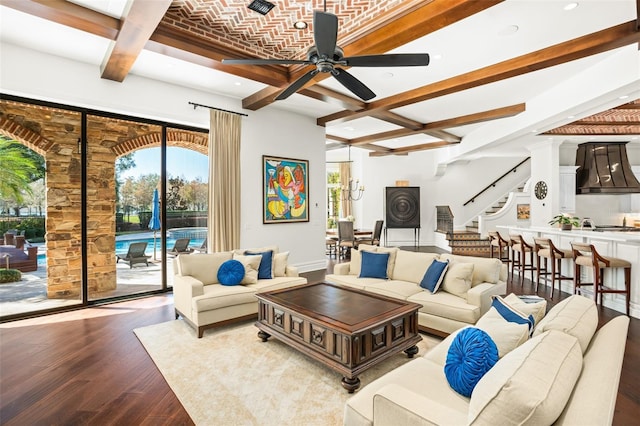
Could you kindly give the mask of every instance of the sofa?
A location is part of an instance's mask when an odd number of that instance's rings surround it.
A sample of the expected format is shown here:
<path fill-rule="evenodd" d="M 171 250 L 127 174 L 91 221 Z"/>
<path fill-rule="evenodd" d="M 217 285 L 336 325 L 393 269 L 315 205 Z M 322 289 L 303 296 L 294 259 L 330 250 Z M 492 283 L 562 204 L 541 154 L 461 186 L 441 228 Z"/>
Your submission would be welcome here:
<path fill-rule="evenodd" d="M 351 251 L 351 261 L 334 265 L 334 274 L 326 274 L 325 281 L 336 284 L 343 285 L 413 302 L 422 305 L 417 316 L 420 330 L 444 337 L 458 329 L 473 324 L 490 308 L 492 295 L 502 295 L 506 293 L 507 267 L 498 259 L 410 251 L 362 244 L 359 249 Z M 362 258 L 365 251 L 365 257 L 371 257 L 368 253 L 388 253 L 386 277 L 371 277 L 371 274 L 362 274 Z M 434 293 L 427 291 L 420 285 L 432 263 L 436 261 L 447 262 L 448 266 L 439 289 Z"/>
<path fill-rule="evenodd" d="M 536 323 L 529 337 L 500 356 L 496 363 L 480 376 L 468 398 L 455 390 L 447 375 L 447 365 L 457 351 L 463 331 L 477 328 L 471 325 L 453 333 L 425 354 L 387 373 L 364 387 L 345 404 L 344 424 L 350 426 L 377 425 L 542 425 L 607 425 L 612 423 L 630 318 L 619 316 L 609 321 L 596 332 L 598 321 L 598 312 L 594 301 L 578 295 L 573 295 L 554 306 L 543 319 Z M 501 332 L 514 324 L 503 321 L 499 327 L 485 327 L 487 333 L 499 343 Z M 486 315 L 493 314 L 492 308 Z"/>
<path fill-rule="evenodd" d="M 307 279 L 299 276 L 297 268 L 288 264 L 289 252 L 279 252 L 276 246 L 251 249 L 241 249 L 225 252 L 181 254 L 173 259 L 173 290 L 176 319 L 182 316 L 184 320 L 197 330 L 198 339 L 202 337 L 206 329 L 234 321 L 246 320 L 257 316 L 258 304 L 255 293 L 274 290 L 308 283 Z M 232 259 L 240 262 L 244 268 L 243 280 L 236 285 L 222 285 L 219 279 L 220 269 L 229 264 Z M 265 266 L 269 270 L 267 274 L 264 270 Z"/>

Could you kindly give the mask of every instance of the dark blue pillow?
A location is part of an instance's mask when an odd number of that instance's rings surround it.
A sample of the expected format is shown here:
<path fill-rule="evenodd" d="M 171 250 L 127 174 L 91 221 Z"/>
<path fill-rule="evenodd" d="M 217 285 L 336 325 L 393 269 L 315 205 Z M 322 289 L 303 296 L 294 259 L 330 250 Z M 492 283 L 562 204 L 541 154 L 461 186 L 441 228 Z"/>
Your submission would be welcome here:
<path fill-rule="evenodd" d="M 236 260 L 227 260 L 221 264 L 218 270 L 217 274 L 217 278 L 220 284 L 227 286 L 231 286 L 240 284 L 244 277 L 245 273 L 245 267 L 240 261 Z"/>
<path fill-rule="evenodd" d="M 448 260 L 443 261 L 433 260 L 433 261 L 427 270 L 420 284 L 421 287 L 426 289 L 433 293 L 437 292 L 443 280 L 447 270 L 449 264 Z"/>
<path fill-rule="evenodd" d="M 376 278 L 387 279 L 387 267 L 390 253 L 373 253 L 375 252 L 361 251 L 361 270 L 359 278 Z"/>
<path fill-rule="evenodd" d="M 444 369 L 446 377 L 451 387 L 460 394 L 466 397 L 470 397 L 473 390 L 485 373 L 491 369 L 499 359 L 497 346 L 488 334 L 483 330 L 473 327 L 469 327 L 464 329 L 456 335 L 449 349 Z"/>
<path fill-rule="evenodd" d="M 526 316 L 526 315 L 516 310 L 512 307 L 499 296 L 495 296 L 493 300 L 491 306 L 495 308 L 500 315 L 507 321 L 516 323 L 521 324 L 527 324 L 528 326 L 530 337 L 532 334 L 534 329 L 535 321 L 533 315 Z"/>
<path fill-rule="evenodd" d="M 272 279 L 273 277 L 272 271 L 273 259 L 273 250 L 262 252 L 255 252 L 245 251 L 244 255 L 261 255 L 262 257 L 259 267 L 258 272 L 258 279 Z"/>

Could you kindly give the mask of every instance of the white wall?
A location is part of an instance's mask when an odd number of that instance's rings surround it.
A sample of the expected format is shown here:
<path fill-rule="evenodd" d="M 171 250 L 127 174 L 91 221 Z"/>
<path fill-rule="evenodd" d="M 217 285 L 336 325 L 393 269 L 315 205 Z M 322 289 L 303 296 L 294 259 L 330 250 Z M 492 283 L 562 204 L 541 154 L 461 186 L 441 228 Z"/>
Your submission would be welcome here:
<path fill-rule="evenodd" d="M 324 129 L 316 125 L 314 119 L 278 109 L 272 105 L 259 111 L 243 111 L 240 100 L 130 75 L 121 83 L 101 79 L 98 67 L 8 45 L 2 43 L 2 60 L 0 66 L 0 89 L 3 93 L 124 114 L 205 128 L 209 128 L 209 110 L 204 108 L 193 109 L 189 101 L 235 111 L 248 113 L 248 117 L 243 117 L 241 158 L 242 164 L 242 219 L 241 246 L 249 247 L 277 244 L 281 249 L 290 251 L 290 262 L 304 271 L 323 269 L 326 264 L 324 243 L 325 233 L 325 150 Z M 262 158 L 264 154 L 309 160 L 309 194 L 310 222 L 262 225 Z"/>

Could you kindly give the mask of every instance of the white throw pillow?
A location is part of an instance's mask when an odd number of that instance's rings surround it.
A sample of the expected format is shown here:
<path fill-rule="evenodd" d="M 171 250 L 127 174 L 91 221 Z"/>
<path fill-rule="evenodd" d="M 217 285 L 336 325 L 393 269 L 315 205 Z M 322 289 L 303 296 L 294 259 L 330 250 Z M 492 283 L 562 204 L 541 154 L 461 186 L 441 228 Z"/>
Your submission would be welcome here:
<path fill-rule="evenodd" d="M 441 288 L 447 292 L 458 296 L 466 300 L 467 293 L 471 287 L 473 271 L 474 271 L 474 263 L 468 263 L 454 262 L 449 264 L 449 266 L 444 278 Z"/>
<path fill-rule="evenodd" d="M 243 279 L 240 284 L 253 284 L 257 283 L 258 279 L 258 270 L 262 256 L 260 255 L 239 255 L 234 253 L 233 259 L 241 262 L 245 268 L 245 274 Z"/>
<path fill-rule="evenodd" d="M 503 316 L 492 306 L 478 321 L 475 326 L 486 332 L 492 338 L 498 349 L 500 359 L 513 350 L 521 345 L 529 339 L 529 328 L 527 324 L 521 324 L 505 320 Z"/>
<path fill-rule="evenodd" d="M 539 324 L 539 323 L 544 317 L 546 313 L 546 308 L 547 304 L 545 299 L 541 299 L 541 300 L 534 303 L 528 303 L 522 300 L 515 294 L 511 293 L 504 298 L 507 303 L 524 314 L 533 316 L 535 320 L 535 325 Z"/>
<path fill-rule="evenodd" d="M 273 271 L 274 277 L 282 277 L 286 276 L 286 268 L 288 264 L 289 251 L 285 252 L 274 254 L 274 269 Z"/>
<path fill-rule="evenodd" d="M 489 283 L 497 283 L 499 279 L 502 266 L 502 262 L 496 258 L 483 258 L 473 257 L 474 271 L 472 279 L 472 287 L 484 282 Z M 452 262 L 469 262 L 469 258 L 470 257 L 445 253 L 440 255 L 440 260 L 448 259 Z"/>
<path fill-rule="evenodd" d="M 232 251 L 227 252 L 207 253 L 201 253 L 191 254 L 187 256 L 179 256 L 175 259 L 178 266 L 178 272 L 184 276 L 191 276 L 200 281 L 205 285 L 215 284 L 218 283 L 217 275 L 220 265 L 226 261 L 232 259 Z"/>
<path fill-rule="evenodd" d="M 573 295 L 552 307 L 542 321 L 535 326 L 533 337 L 550 330 L 560 330 L 577 338 L 580 343 L 583 355 L 586 350 L 594 334 L 598 324 L 598 313 L 597 308 L 593 300 L 579 295 Z"/>
<path fill-rule="evenodd" d="M 582 355 L 579 343 L 575 337 L 558 331 L 552 330 L 528 341 L 502 358 L 483 376 L 474 389 L 469 404 L 468 425 L 552 425 L 562 412 L 580 375 L 582 368 Z"/>
<path fill-rule="evenodd" d="M 438 258 L 438 254 L 430 253 L 413 252 L 405 250 L 398 250 L 396 257 L 393 272 L 390 278 L 394 280 L 398 280 L 412 282 L 419 285 L 424 277 L 425 273 L 433 261 L 433 260 Z"/>

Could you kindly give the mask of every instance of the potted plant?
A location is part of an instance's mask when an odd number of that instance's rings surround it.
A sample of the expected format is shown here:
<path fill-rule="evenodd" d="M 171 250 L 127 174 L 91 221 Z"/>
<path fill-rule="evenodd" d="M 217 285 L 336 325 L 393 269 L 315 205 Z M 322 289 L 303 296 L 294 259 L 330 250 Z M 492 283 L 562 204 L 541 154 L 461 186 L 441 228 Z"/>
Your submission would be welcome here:
<path fill-rule="evenodd" d="M 566 213 L 561 213 L 561 214 L 554 216 L 552 220 L 548 222 L 551 225 L 558 223 L 562 230 L 571 230 L 573 226 L 580 226 L 579 218 Z"/>

